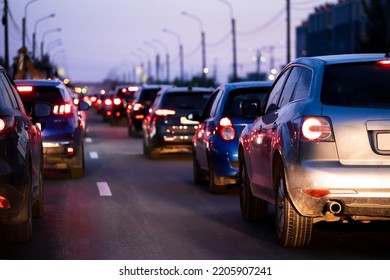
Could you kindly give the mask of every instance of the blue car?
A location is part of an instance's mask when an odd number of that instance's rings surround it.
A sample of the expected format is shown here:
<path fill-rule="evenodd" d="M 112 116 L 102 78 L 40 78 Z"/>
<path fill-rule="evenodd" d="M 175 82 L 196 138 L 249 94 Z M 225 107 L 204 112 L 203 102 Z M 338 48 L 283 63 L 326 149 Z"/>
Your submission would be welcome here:
<path fill-rule="evenodd" d="M 248 82 L 241 82 L 222 84 L 215 90 L 201 115 L 193 114 L 188 115 L 188 119 L 200 122 L 193 138 L 193 173 L 195 182 L 200 183 L 208 181 L 210 193 L 216 193 L 222 191 L 228 186 L 237 184 L 239 167 L 238 154 L 238 143 L 241 132 L 246 125 L 254 121 L 256 113 L 267 96 L 272 84 L 271 82 L 263 82 L 252 81 Z M 246 112 L 253 112 L 250 114 L 244 115 L 241 110 L 244 105 L 247 109 Z"/>
<path fill-rule="evenodd" d="M 85 168 L 84 159 L 83 132 L 83 127 L 82 120 L 79 114 L 79 110 L 87 110 L 90 106 L 85 102 L 81 100 L 77 106 L 73 103 L 71 94 L 63 82 L 59 80 L 14 80 L 20 93 L 25 106 L 29 109 L 29 103 L 38 101 L 45 102 L 52 106 L 52 110 L 49 116 L 38 119 L 42 133 L 42 138 L 44 166 L 44 170 L 69 170 L 71 178 L 79 178 L 83 177 Z"/>

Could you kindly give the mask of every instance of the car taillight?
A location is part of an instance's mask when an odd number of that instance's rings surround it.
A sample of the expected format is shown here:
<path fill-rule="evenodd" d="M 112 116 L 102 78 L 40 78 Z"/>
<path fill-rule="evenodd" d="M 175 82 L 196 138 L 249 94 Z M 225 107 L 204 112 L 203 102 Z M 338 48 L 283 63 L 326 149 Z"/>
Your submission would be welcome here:
<path fill-rule="evenodd" d="M 122 101 L 121 100 L 120 98 L 114 98 L 113 101 L 114 105 L 120 105 Z"/>
<path fill-rule="evenodd" d="M 328 119 L 321 117 L 308 117 L 303 120 L 302 127 L 302 137 L 304 140 L 313 141 L 334 141 L 331 127 L 330 122 Z"/>
<path fill-rule="evenodd" d="M 28 93 L 33 91 L 33 87 L 31 86 L 17 86 L 18 91 L 21 93 Z"/>
<path fill-rule="evenodd" d="M 379 61 L 375 64 L 377 64 L 381 66 L 383 66 L 390 67 L 390 60 L 381 60 L 383 61 Z"/>
<path fill-rule="evenodd" d="M 4 116 L 0 117 L 0 133 L 7 133 L 13 130 L 15 126 L 15 118 L 11 116 Z"/>
<path fill-rule="evenodd" d="M 55 105 L 53 108 L 53 114 L 58 115 L 62 115 L 71 114 L 72 112 L 72 105 L 70 104 L 63 104 L 59 105 Z"/>
<path fill-rule="evenodd" d="M 175 110 L 167 109 L 157 109 L 155 112 L 156 115 L 161 117 L 161 116 L 165 117 L 166 116 L 173 116 L 177 113 L 176 112 Z"/>
<path fill-rule="evenodd" d="M 107 106 L 113 105 L 112 104 L 112 100 L 108 98 L 104 100 L 104 104 Z"/>
<path fill-rule="evenodd" d="M 142 109 L 143 107 L 144 106 L 140 103 L 135 103 L 133 106 L 133 110 L 136 111 L 138 111 Z"/>
<path fill-rule="evenodd" d="M 234 139 L 236 134 L 232 123 L 230 119 L 227 117 L 223 117 L 225 118 L 220 119 L 218 126 L 218 130 L 220 135 L 222 138 L 223 139 L 227 141 L 232 140 Z"/>

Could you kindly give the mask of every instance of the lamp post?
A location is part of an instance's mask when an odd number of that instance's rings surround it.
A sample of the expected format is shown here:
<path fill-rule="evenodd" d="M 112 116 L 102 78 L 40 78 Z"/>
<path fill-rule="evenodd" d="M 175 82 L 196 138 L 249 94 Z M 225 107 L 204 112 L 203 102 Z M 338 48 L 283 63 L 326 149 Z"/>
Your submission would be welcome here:
<path fill-rule="evenodd" d="M 37 0 L 33 0 L 31 1 L 30 1 L 25 5 L 24 16 L 22 19 L 22 45 L 24 49 L 26 45 L 25 43 L 26 33 L 26 28 L 27 12 L 27 7 L 34 2 L 39 1 Z"/>
<path fill-rule="evenodd" d="M 195 20 L 199 23 L 201 31 L 201 37 L 202 55 L 202 76 L 204 80 L 206 77 L 207 69 L 206 62 L 206 58 L 205 39 L 205 33 L 203 28 L 203 24 L 200 18 L 184 11 L 182 11 L 182 15 L 188 16 L 189 17 Z"/>
<path fill-rule="evenodd" d="M 179 52 L 180 76 L 180 80 L 183 81 L 184 81 L 184 67 L 183 50 L 183 46 L 181 41 L 181 37 L 177 33 L 167 29 L 163 29 L 162 31 L 166 33 L 170 34 L 176 37 L 178 41 L 179 45 Z"/>
<path fill-rule="evenodd" d="M 166 55 L 166 81 L 169 82 L 170 78 L 170 66 L 169 57 L 169 53 L 167 45 L 163 43 L 163 42 L 156 39 L 152 39 L 152 41 L 160 45 L 165 49 Z"/>
<path fill-rule="evenodd" d="M 55 14 L 53 13 L 49 15 L 41 18 L 36 21 L 34 26 L 33 39 L 33 58 L 35 58 L 36 42 L 36 37 L 37 27 L 38 23 L 42 21 L 50 18 L 55 17 Z"/>
<path fill-rule="evenodd" d="M 228 5 L 230 12 L 231 21 L 232 29 L 232 33 L 233 59 L 233 70 L 232 79 L 233 81 L 237 81 L 238 80 L 237 73 L 237 60 L 236 41 L 236 33 L 235 20 L 233 14 L 233 9 L 230 3 L 224 0 L 217 0 Z"/>
<path fill-rule="evenodd" d="M 42 37 L 41 46 L 41 59 L 43 58 L 44 54 L 44 40 L 46 35 L 50 33 L 56 32 L 60 32 L 61 30 L 61 28 L 55 28 L 57 29 L 52 29 L 47 31 L 43 33 Z"/>
<path fill-rule="evenodd" d="M 153 49 L 156 53 L 156 81 L 159 82 L 160 78 L 159 80 L 160 64 L 160 56 L 158 52 L 158 49 L 152 44 L 147 41 L 144 41 L 144 44 L 148 46 Z"/>
<path fill-rule="evenodd" d="M 138 57 L 140 60 L 140 66 L 136 66 L 135 70 L 135 74 L 139 76 L 139 82 L 140 84 L 144 82 L 144 66 L 142 58 L 142 56 L 138 54 L 139 53 L 133 51 L 131 54 L 134 56 Z"/>
<path fill-rule="evenodd" d="M 143 53 L 147 58 L 147 75 L 146 79 L 147 81 L 152 78 L 151 73 L 152 72 L 151 69 L 151 63 L 149 53 L 144 50 L 140 48 L 138 48 L 137 51 Z"/>

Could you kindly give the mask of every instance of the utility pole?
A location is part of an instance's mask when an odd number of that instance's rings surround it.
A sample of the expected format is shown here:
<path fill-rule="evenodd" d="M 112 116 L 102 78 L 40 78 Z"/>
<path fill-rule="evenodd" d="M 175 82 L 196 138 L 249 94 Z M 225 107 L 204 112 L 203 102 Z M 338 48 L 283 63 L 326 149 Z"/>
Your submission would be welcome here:
<path fill-rule="evenodd" d="M 4 60 L 5 66 L 4 64 L 5 70 L 9 73 L 10 73 L 9 68 L 9 52 L 8 33 L 8 0 L 4 0 L 4 10 L 3 15 L 2 22 L 4 26 L 4 40 L 5 44 L 4 49 L 5 51 L 4 56 Z"/>
<path fill-rule="evenodd" d="M 287 2 L 286 8 L 287 12 L 287 60 L 286 64 L 288 64 L 290 61 L 291 59 L 290 48 L 291 50 L 290 45 L 291 40 L 290 37 L 290 0 L 286 0 Z"/>

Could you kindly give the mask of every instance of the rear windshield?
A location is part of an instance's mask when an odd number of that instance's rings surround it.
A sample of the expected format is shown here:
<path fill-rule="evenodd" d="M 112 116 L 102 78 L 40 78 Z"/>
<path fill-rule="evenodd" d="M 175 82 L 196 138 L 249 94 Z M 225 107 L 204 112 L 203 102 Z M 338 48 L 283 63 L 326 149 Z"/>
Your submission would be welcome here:
<path fill-rule="evenodd" d="M 388 79 L 390 78 L 390 67 L 371 62 L 369 63 L 356 63 L 337 65 L 332 65 L 325 67 L 324 76 L 322 87 L 321 98 L 322 103 L 328 105 L 349 107 L 372 108 L 390 108 L 390 84 Z"/>
<path fill-rule="evenodd" d="M 141 93 L 139 99 L 139 101 L 143 102 L 148 101 L 150 101 L 150 103 L 153 103 L 160 89 L 158 88 L 154 89 L 144 89 Z"/>
<path fill-rule="evenodd" d="M 189 109 L 202 110 L 206 104 L 211 94 L 206 92 L 176 92 L 167 94 L 163 97 L 162 106 L 169 108 L 182 109 Z"/>
<path fill-rule="evenodd" d="M 56 87 L 38 86 L 34 86 L 32 91 L 30 92 L 21 92 L 21 97 L 24 102 L 39 101 L 47 102 L 51 104 L 60 104 L 64 102 L 64 99 L 60 89 Z M 66 100 L 69 101 L 71 100 Z"/>
<path fill-rule="evenodd" d="M 238 117 L 245 117 L 241 111 L 241 104 L 243 100 L 248 100 L 248 99 L 260 101 L 260 105 L 264 102 L 271 87 L 259 87 L 257 88 L 251 88 L 239 89 L 233 90 L 230 94 L 226 104 L 224 112 L 226 115 Z"/>

